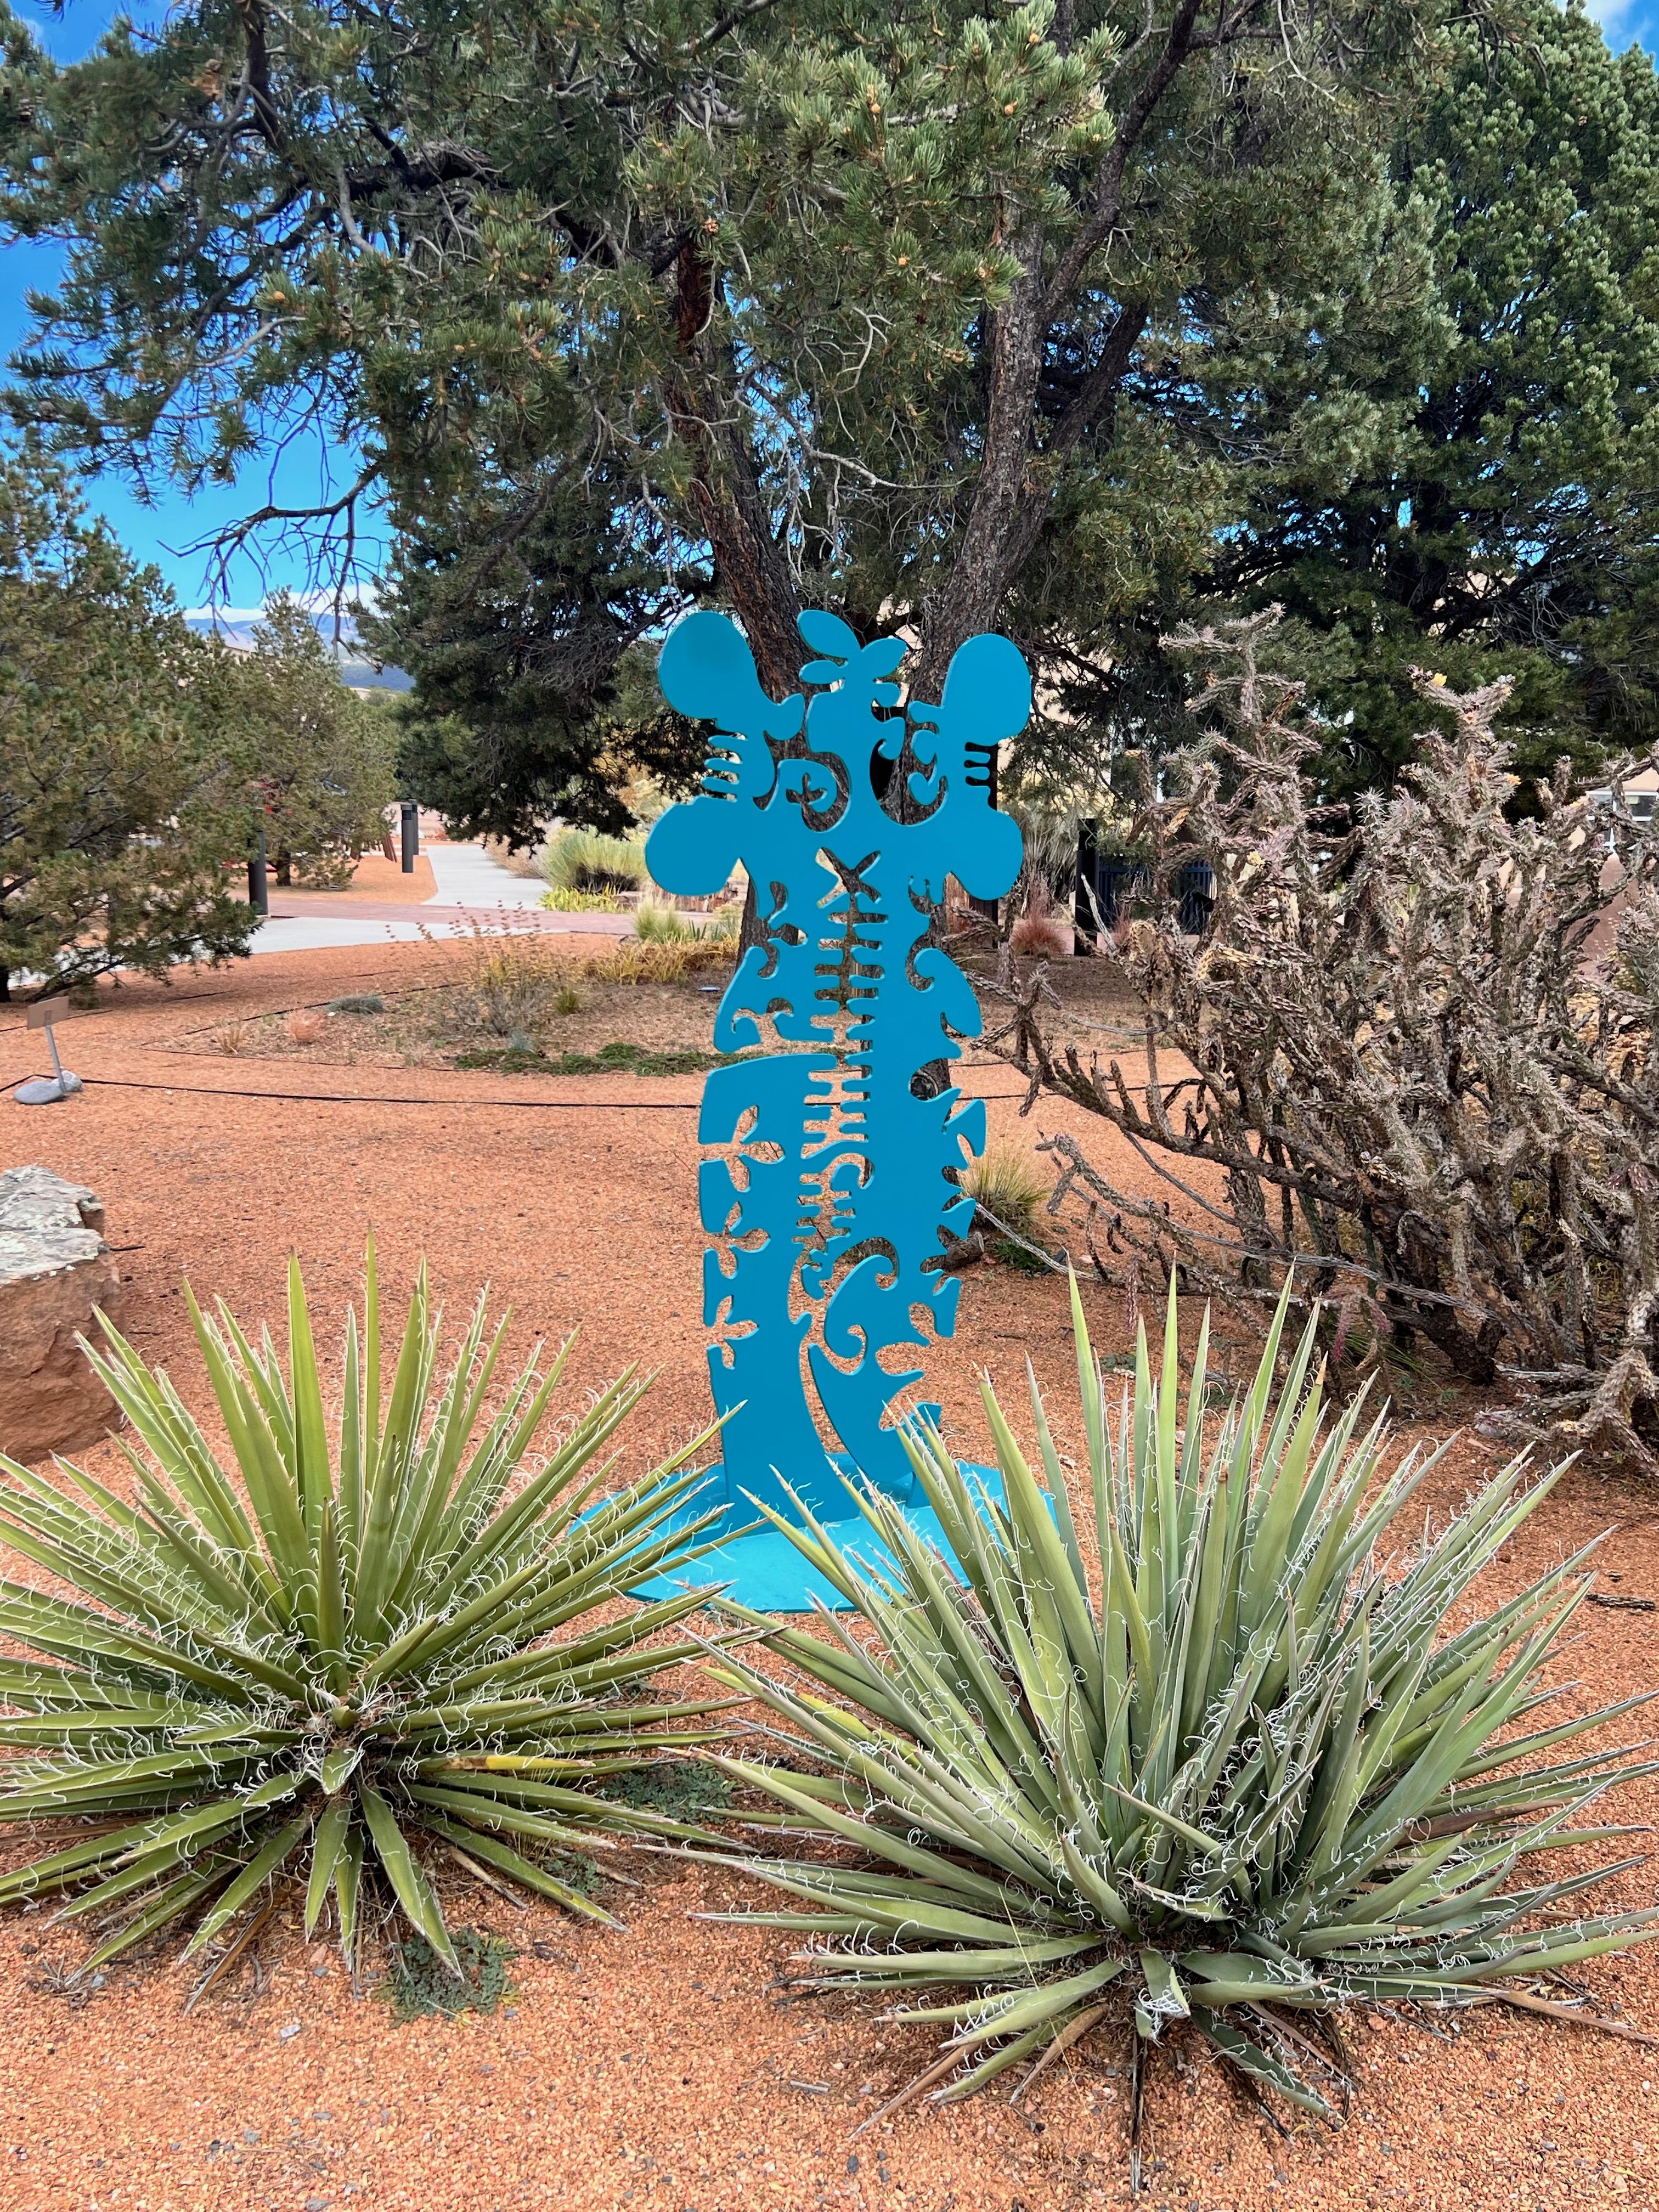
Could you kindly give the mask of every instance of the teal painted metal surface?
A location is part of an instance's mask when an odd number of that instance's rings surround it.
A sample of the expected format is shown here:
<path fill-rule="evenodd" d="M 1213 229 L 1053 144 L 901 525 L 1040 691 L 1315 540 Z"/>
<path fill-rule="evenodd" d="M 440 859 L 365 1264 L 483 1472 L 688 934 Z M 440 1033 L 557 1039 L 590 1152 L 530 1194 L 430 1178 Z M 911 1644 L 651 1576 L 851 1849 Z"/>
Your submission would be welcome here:
<path fill-rule="evenodd" d="M 835 615 L 818 610 L 800 616 L 805 690 L 775 702 L 763 691 L 746 641 L 723 614 L 700 611 L 681 621 L 663 646 L 659 682 L 672 707 L 714 727 L 702 792 L 660 817 L 646 848 L 649 873 L 665 889 L 686 895 L 717 891 L 740 862 L 755 884 L 764 937 L 742 959 L 718 1011 L 716 1048 L 763 1054 L 710 1073 L 701 1114 L 700 1215 L 707 1233 L 703 1314 L 725 1456 L 702 1503 L 724 1502 L 734 1525 L 755 1518 L 744 1494 L 793 1516 L 787 1483 L 819 1518 L 841 1523 L 853 1510 L 843 1478 L 850 1468 L 908 1505 L 914 1479 L 889 1410 L 921 1379 L 925 1346 L 952 1333 L 960 1283 L 938 1269 L 945 1230 L 965 1236 L 974 1209 L 945 1174 L 983 1151 L 985 1109 L 922 1073 L 954 1059 L 981 1024 L 972 987 L 927 931 L 952 874 L 973 896 L 993 899 L 1012 886 L 1022 860 L 1019 829 L 988 803 L 994 749 L 1024 727 L 1032 691 L 1024 658 L 1005 637 L 978 635 L 953 656 L 939 702 L 899 705 L 900 639 L 860 642 Z M 698 1570 L 752 1604 L 798 1610 L 807 1601 L 799 1557 L 772 1530 L 728 1544 Z"/>

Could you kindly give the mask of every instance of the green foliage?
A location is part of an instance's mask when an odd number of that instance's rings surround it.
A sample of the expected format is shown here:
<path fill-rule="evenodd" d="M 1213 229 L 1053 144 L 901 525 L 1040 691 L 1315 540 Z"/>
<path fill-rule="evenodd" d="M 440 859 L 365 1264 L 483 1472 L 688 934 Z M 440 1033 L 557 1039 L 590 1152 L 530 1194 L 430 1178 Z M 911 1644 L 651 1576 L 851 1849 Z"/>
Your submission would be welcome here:
<path fill-rule="evenodd" d="M 994 1218 L 983 1224 L 994 1231 L 1000 1224 L 1023 1236 L 1032 1232 L 1037 1210 L 1048 1195 L 1048 1188 L 1029 1154 L 1009 1145 L 991 1146 L 959 1173 L 959 1187 Z"/>
<path fill-rule="evenodd" d="M 388 1992 L 400 2022 L 423 2017 L 454 2018 L 465 2010 L 490 2014 L 512 1993 L 509 1970 L 517 1951 L 503 1940 L 471 1927 L 453 1929 L 451 1944 L 460 1973 L 424 1937 L 413 1934 L 389 1947 L 390 1977 Z"/>
<path fill-rule="evenodd" d="M 592 892 L 550 887 L 542 896 L 541 904 L 547 910 L 569 912 L 597 912 L 617 913 L 623 910 L 619 897 L 613 892 Z"/>
<path fill-rule="evenodd" d="M 246 951 L 254 916 L 227 884 L 226 866 L 246 854 L 251 823 L 243 793 L 222 759 L 218 737 L 231 680 L 226 655 L 191 633 L 154 570 L 136 568 L 101 528 L 84 523 L 63 475 L 28 450 L 0 455 L 0 1000 L 21 970 L 41 978 L 30 994 L 82 984 L 116 967 L 158 974 L 189 957 L 216 963 Z"/>
<path fill-rule="evenodd" d="M 1039 664 L 1039 713 L 1024 749 L 1071 787 L 1103 787 L 1125 748 L 1180 743 L 1182 682 L 1156 640 L 1181 620 L 1279 598 L 1318 644 L 1334 784 L 1384 783 L 1410 750 L 1409 663 L 1428 659 L 1465 690 L 1504 668 L 1519 679 L 1505 726 L 1526 768 L 1643 731 L 1655 705 L 1656 74 L 1639 49 L 1616 58 L 1584 11 L 1513 0 L 1472 15 L 1440 0 L 1334 0 L 1276 19 L 1176 8 L 1146 27 L 1139 8 L 903 4 L 872 21 L 830 0 L 696 15 L 663 0 L 596 22 L 525 0 L 479 0 L 461 34 L 414 0 L 365 15 L 338 0 L 185 0 L 153 31 L 116 24 L 95 54 L 58 68 L 10 16 L 0 88 L 0 221 L 70 240 L 67 275 L 19 360 L 15 411 L 101 463 L 199 484 L 305 418 L 364 450 L 399 532 L 396 569 L 365 634 L 418 680 L 403 715 L 402 776 L 458 829 L 529 843 L 550 817 L 626 828 L 634 775 L 695 773 L 694 734 L 650 696 L 645 641 L 687 603 L 715 595 L 736 607 L 775 690 L 793 677 L 798 607 L 828 601 L 862 626 L 915 624 L 923 697 L 971 629 L 1006 627 Z M 283 527 L 349 532 L 350 495 Z"/>
<path fill-rule="evenodd" d="M 550 810 L 600 821 L 605 765 L 643 730 L 624 698 L 627 655 L 681 605 L 716 592 L 738 611 L 774 689 L 793 676 L 799 605 L 830 601 L 863 626 L 915 624 L 924 698 L 966 635 L 1002 622 L 1057 674 L 1180 595 L 1267 461 L 1334 482 L 1372 467 L 1394 425 L 1373 388 L 1380 366 L 1413 350 L 1435 279 L 1427 218 L 1386 176 L 1387 144 L 1406 103 L 1446 54 L 1444 0 L 1335 0 L 1264 23 L 1255 5 L 1210 20 L 1183 6 L 1149 27 L 1128 0 L 983 10 L 975 0 L 907 0 L 872 20 L 830 0 L 720 13 L 649 0 L 620 15 L 562 15 L 535 0 L 480 0 L 460 28 L 410 0 L 367 15 L 339 0 L 183 0 L 152 30 L 114 25 L 94 56 L 58 68 L 13 18 L 0 99 L 1 218 L 70 240 L 66 276 L 21 362 L 14 406 L 71 445 L 196 483 L 301 417 L 364 449 L 405 547 L 377 641 L 418 676 L 404 774 L 450 815 L 520 842 Z M 311 518 L 322 532 L 347 526 L 345 499 Z"/>
<path fill-rule="evenodd" d="M 1412 341 L 1367 374 L 1386 431 L 1340 474 L 1306 466 L 1288 433 L 1296 388 L 1259 426 L 1266 444 L 1289 459 L 1250 485 L 1246 526 L 1231 534 L 1212 584 L 1254 608 L 1277 599 L 1287 611 L 1276 665 L 1306 679 L 1328 728 L 1321 769 L 1328 788 L 1385 786 L 1415 754 L 1424 717 L 1410 671 L 1427 665 L 1465 693 L 1505 674 L 1516 681 L 1499 726 L 1528 785 L 1547 779 L 1559 756 L 1591 767 L 1603 748 L 1650 744 L 1659 729 L 1659 80 L 1640 47 L 1615 57 L 1594 19 L 1548 0 L 1524 0 L 1503 41 L 1474 21 L 1454 34 L 1453 63 L 1406 121 L 1390 156 L 1395 196 L 1423 209 L 1434 274 L 1431 308 Z"/>
<path fill-rule="evenodd" d="M 462 1069 L 494 1068 L 504 1073 L 536 1073 L 562 1075 L 599 1075 L 624 1073 L 640 1076 L 670 1076 L 698 1073 L 751 1056 L 745 1053 L 721 1054 L 691 1048 L 655 1049 L 624 1041 L 612 1041 L 591 1054 L 574 1053 L 547 1054 L 532 1042 L 508 1045 L 505 1049 L 470 1051 L 457 1055 L 454 1065 Z"/>
<path fill-rule="evenodd" d="M 239 742 L 264 823 L 267 846 L 279 884 L 296 880 L 324 887 L 345 883 L 363 846 L 378 846 L 385 832 L 384 810 L 398 793 L 394 767 L 398 728 L 386 706 L 358 698 L 342 680 L 337 663 L 309 614 L 290 594 L 274 598 L 253 634 L 253 651 L 238 665 Z"/>
<path fill-rule="evenodd" d="M 738 1916 L 813 1938 L 796 1968 L 808 1988 L 879 1990 L 902 2000 L 894 2017 L 941 2026 L 941 2060 L 910 2087 L 951 2099 L 1117 2021 L 1137 2053 L 1186 2021 L 1248 2077 L 1325 2112 L 1344 2060 L 1291 2025 L 1358 2003 L 1461 2006 L 1656 1933 L 1659 1907 L 1582 1918 L 1573 1901 L 1616 1869 L 1523 1872 L 1536 1856 L 1628 1832 L 1600 1826 L 1592 1808 L 1625 1768 L 1619 1750 L 1556 1755 L 1628 1707 L 1553 1716 L 1542 1675 L 1588 1590 L 1581 1551 L 1487 1613 L 1470 1610 L 1471 1586 L 1554 1484 L 1510 1462 L 1432 1536 L 1407 1516 L 1437 1455 L 1411 1455 L 1385 1475 L 1382 1421 L 1361 1431 L 1358 1401 L 1327 1425 L 1310 1328 L 1273 1395 L 1283 1303 L 1249 1395 L 1206 1438 L 1196 1382 L 1182 1425 L 1174 1301 L 1156 1378 L 1143 1331 L 1115 1433 L 1074 1284 L 1073 1306 L 1093 1526 L 1075 1527 L 1062 1466 L 1034 1382 L 1031 1408 L 1047 1497 L 985 1386 L 1006 1504 L 994 1505 L 930 1430 L 911 1437 L 910 1460 L 965 1573 L 959 1583 L 889 1500 L 871 1492 L 860 1502 L 896 1568 L 863 1571 L 814 1524 L 789 1534 L 804 1557 L 856 1607 L 869 1638 L 781 1628 L 732 1604 L 810 1691 L 728 1657 L 720 1676 L 767 1708 L 788 1767 L 720 1757 L 734 1780 L 774 1801 L 774 1824 L 835 1854 L 733 1859 L 790 1898 L 783 1910 Z M 1193 1363 L 1205 1372 L 1207 1314 Z"/>
<path fill-rule="evenodd" d="M 733 1789 L 730 1777 L 699 1760 L 675 1759 L 629 1770 L 605 1781 L 601 1793 L 613 1802 L 685 1821 L 696 1821 L 728 1808 Z"/>
<path fill-rule="evenodd" d="M 641 889 L 647 880 L 642 847 L 623 839 L 571 828 L 558 834 L 549 842 L 542 869 L 553 891 L 598 894 Z"/>
<path fill-rule="evenodd" d="M 740 912 L 734 904 L 706 915 L 683 912 L 672 906 L 642 902 L 635 912 L 635 933 L 641 944 L 667 945 L 702 943 L 735 945 L 739 934 Z"/>
<path fill-rule="evenodd" d="M 381 994 L 347 994 L 328 1002 L 328 1010 L 332 1012 L 362 1015 L 379 1014 L 386 1011 L 386 1000 Z"/>
<path fill-rule="evenodd" d="M 562 456 L 515 488 L 475 490 L 453 520 L 431 518 L 416 539 L 404 538 L 359 627 L 374 650 L 414 677 L 416 691 L 400 708 L 399 774 L 406 791 L 442 814 L 453 836 L 500 836 L 514 847 L 532 846 L 552 818 L 617 833 L 631 825 L 629 784 L 641 773 L 687 790 L 702 769 L 702 745 L 690 726 L 665 706 L 653 682 L 654 655 L 636 641 L 672 617 L 681 603 L 648 548 L 634 548 L 617 510 L 614 476 L 569 471 Z"/>
<path fill-rule="evenodd" d="M 658 1638 L 701 1602 L 696 1593 L 595 1619 L 623 1591 L 696 1541 L 666 1525 L 696 1478 L 677 1472 L 696 1446 L 639 1481 L 606 1494 L 604 1449 L 643 1393 L 630 1370 L 594 1397 L 534 1473 L 524 1474 L 568 1352 L 497 1383 L 506 1323 L 488 1335 L 481 1298 L 444 1385 L 434 1383 L 441 1331 L 422 1270 L 401 1341 L 383 1350 L 378 1279 L 370 1247 L 363 1322 L 348 1316 L 338 1446 L 331 1449 L 311 1322 L 296 1262 L 289 1267 L 287 1372 L 268 1334 L 258 1349 L 222 1305 L 217 1321 L 190 1307 L 233 1456 L 222 1464 L 173 1386 L 105 1321 L 106 1352 L 88 1352 L 145 1450 L 126 1445 L 133 1503 L 73 1467 L 58 1481 L 0 1458 L 0 1533 L 50 1583 L 4 1587 L 0 1626 L 13 1655 L 0 1663 L 0 1741 L 14 1752 L 0 1780 L 0 1824 L 95 1821 L 0 1876 L 0 1903 L 56 1897 L 99 1934 L 87 1971 L 179 1922 L 193 1923 L 184 1955 L 197 1956 L 263 1908 L 279 1884 L 303 1882 L 307 1935 L 332 1908 L 343 1954 L 354 1956 L 374 1891 L 458 1977 L 462 1966 L 433 1879 L 445 1863 L 477 1867 L 595 1919 L 611 1917 L 557 1872 L 554 1858 L 617 1831 L 682 1834 L 679 1825 L 597 1799 L 592 1783 L 682 1741 L 707 1705 L 645 1701 L 648 1678 L 700 1648 Z"/>

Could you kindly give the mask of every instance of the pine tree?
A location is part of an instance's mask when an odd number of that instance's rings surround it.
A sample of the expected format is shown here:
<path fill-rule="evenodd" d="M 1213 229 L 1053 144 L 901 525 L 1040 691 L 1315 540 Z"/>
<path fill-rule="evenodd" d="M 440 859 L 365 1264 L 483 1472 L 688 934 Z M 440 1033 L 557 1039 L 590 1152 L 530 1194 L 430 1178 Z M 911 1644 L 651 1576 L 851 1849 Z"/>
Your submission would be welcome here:
<path fill-rule="evenodd" d="M 916 625 L 923 696 L 965 635 L 1003 621 L 1048 668 L 1097 644 L 1103 616 L 1188 573 L 1238 506 L 1251 452 L 1221 437 L 1194 371 L 1238 331 L 1268 361 L 1305 354 L 1310 316 L 1346 294 L 1412 320 L 1431 274 L 1423 240 L 1395 214 L 1385 151 L 1402 103 L 1443 52 L 1442 0 L 1036 0 L 1022 6 L 907 0 L 870 15 L 840 0 L 650 0 L 599 15 L 558 0 L 480 0 L 462 16 L 412 0 L 365 11 L 339 0 L 181 0 L 153 32 L 114 26 L 94 58 L 56 69 L 12 18 L 0 105 L 1 220 L 72 240 L 69 273 L 21 361 L 14 407 L 74 448 L 198 483 L 284 425 L 318 421 L 366 453 L 359 495 L 378 484 L 411 541 L 456 543 L 476 513 L 527 521 L 556 480 L 601 510 L 549 554 L 549 573 L 580 573 L 595 535 L 683 601 L 710 589 L 740 614 L 768 683 L 793 681 L 803 603 Z M 1305 361 L 1299 446 L 1335 477 L 1370 465 L 1382 424 L 1372 395 Z M 321 531 L 345 525 L 351 491 L 310 518 Z"/>
<path fill-rule="evenodd" d="M 299 881 L 325 889 L 345 882 L 364 846 L 379 844 L 385 832 L 385 809 L 396 796 L 397 726 L 386 703 L 358 697 L 344 683 L 312 615 L 289 593 L 274 597 L 253 633 L 252 651 L 237 669 L 239 756 L 258 813 L 279 885 Z"/>
<path fill-rule="evenodd" d="M 252 823 L 244 789 L 222 747 L 233 685 L 223 653 L 191 633 L 155 570 L 135 566 L 101 528 L 86 524 L 61 472 L 28 452 L 0 453 L 0 1000 L 58 993 L 117 969 L 158 973 L 186 958 L 216 963 L 246 951 L 254 916 L 226 874 L 246 856 Z"/>
<path fill-rule="evenodd" d="M 1294 619 L 1274 639 L 1275 652 L 1308 680 L 1329 732 L 1322 771 L 1333 788 L 1387 784 L 1414 752 L 1423 714 L 1410 670 L 1426 664 L 1466 690 L 1506 675 L 1516 684 L 1500 726 L 1523 778 L 1547 781 L 1562 755 L 1585 768 L 1604 750 L 1646 746 L 1659 734 L 1659 75 L 1639 48 L 1616 58 L 1583 11 L 1534 0 L 1510 40 L 1496 46 L 1471 26 L 1457 32 L 1458 63 L 1400 135 L 1392 160 L 1396 191 L 1430 211 L 1437 325 L 1374 387 L 1398 428 L 1345 483 L 1292 469 L 1263 479 L 1210 582 L 1255 607 L 1277 599 Z"/>

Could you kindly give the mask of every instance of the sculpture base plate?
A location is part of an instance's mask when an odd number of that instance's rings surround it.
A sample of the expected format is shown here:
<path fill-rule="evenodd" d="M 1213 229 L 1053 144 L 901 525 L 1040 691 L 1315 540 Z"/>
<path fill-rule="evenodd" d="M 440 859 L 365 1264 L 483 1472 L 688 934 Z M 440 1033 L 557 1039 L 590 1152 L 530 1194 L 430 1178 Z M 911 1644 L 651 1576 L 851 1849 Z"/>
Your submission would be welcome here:
<path fill-rule="evenodd" d="M 702 1558 L 635 1587 L 629 1595 L 647 1601 L 675 1596 L 693 1587 L 717 1591 L 755 1609 L 776 1613 L 805 1613 L 819 1604 L 835 1611 L 850 1610 L 847 1600 L 819 1575 L 780 1529 L 765 1522 L 742 1497 L 724 1509 L 733 1532 L 750 1527 L 748 1534 L 734 1534 Z M 872 1528 L 848 1499 L 846 1516 L 832 1521 L 820 1516 L 822 1527 L 836 1547 L 853 1555 L 859 1566 L 890 1573 L 895 1564 Z M 939 1550 L 954 1569 L 956 1559 L 936 1515 L 924 1502 L 904 1504 L 905 1519 L 921 1539 Z M 675 1518 L 688 1522 L 709 1510 L 726 1480 L 719 1465 L 708 1469 L 708 1487 L 682 1508 Z M 1005 1493 L 999 1470 L 966 1462 L 963 1471 L 983 1485 L 988 1494 L 1000 1504 Z"/>

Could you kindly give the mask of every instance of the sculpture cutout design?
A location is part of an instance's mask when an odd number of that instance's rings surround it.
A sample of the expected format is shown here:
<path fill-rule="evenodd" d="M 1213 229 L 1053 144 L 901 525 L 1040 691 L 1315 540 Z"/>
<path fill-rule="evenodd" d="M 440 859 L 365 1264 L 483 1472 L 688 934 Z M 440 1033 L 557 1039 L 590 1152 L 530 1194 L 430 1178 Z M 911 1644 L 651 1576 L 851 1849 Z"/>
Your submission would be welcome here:
<path fill-rule="evenodd" d="M 714 1399 L 726 1419 L 720 1481 L 733 1526 L 753 1520 L 750 1497 L 794 1517 L 781 1478 L 819 1519 L 839 1522 L 852 1510 L 842 1477 L 849 1466 L 907 1505 L 915 1481 L 894 1422 L 922 1370 L 915 1355 L 953 1330 L 959 1280 L 939 1271 L 944 1228 L 965 1236 L 974 1207 L 946 1174 L 984 1149 L 985 1108 L 926 1076 L 981 1027 L 972 987 L 927 933 L 951 873 L 973 896 L 995 897 L 1012 885 L 1022 861 L 1020 830 L 989 804 L 990 761 L 1028 720 L 1032 689 L 1024 658 L 1006 638 L 981 635 L 957 651 L 938 703 L 900 702 L 893 674 L 907 647 L 891 636 L 865 644 L 834 614 L 802 613 L 806 694 L 769 699 L 740 631 L 719 612 L 692 613 L 666 639 L 658 672 L 664 696 L 680 713 L 715 726 L 702 793 L 660 817 L 646 847 L 648 872 L 664 889 L 688 894 L 717 891 L 740 862 L 754 883 L 764 939 L 747 951 L 722 999 L 714 1039 L 720 1051 L 765 1050 L 708 1076 L 701 1113 L 700 1218 L 712 1241 L 705 1255 L 704 1304 Z M 709 1562 L 710 1579 L 735 1577 L 739 1595 L 775 1604 L 805 1601 L 745 1564 L 741 1541 Z"/>

